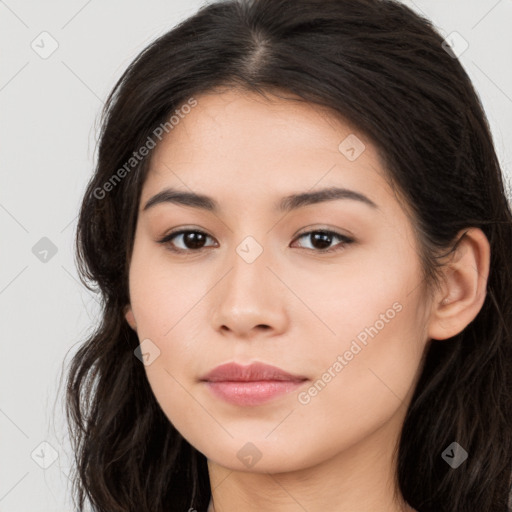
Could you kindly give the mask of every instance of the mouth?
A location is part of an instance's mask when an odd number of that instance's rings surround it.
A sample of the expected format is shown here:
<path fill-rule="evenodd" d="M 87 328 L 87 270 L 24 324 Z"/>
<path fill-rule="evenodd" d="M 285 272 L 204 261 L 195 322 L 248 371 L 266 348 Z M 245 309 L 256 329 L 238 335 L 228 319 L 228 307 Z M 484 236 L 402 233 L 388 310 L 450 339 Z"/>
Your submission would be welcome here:
<path fill-rule="evenodd" d="M 228 363 L 217 367 L 200 379 L 214 396 L 235 405 L 242 406 L 258 405 L 267 402 L 276 397 L 293 391 L 302 386 L 304 382 L 310 380 L 306 377 L 301 375 L 294 375 L 274 366 L 256 362 L 246 366 L 242 366 L 235 363 Z"/>

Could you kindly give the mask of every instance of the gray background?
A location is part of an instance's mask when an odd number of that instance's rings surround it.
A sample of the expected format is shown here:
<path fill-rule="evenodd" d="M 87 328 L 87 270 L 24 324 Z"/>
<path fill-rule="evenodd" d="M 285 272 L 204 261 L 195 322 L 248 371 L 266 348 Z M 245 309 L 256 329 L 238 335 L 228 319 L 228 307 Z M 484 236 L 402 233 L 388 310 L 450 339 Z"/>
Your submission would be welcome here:
<path fill-rule="evenodd" d="M 133 58 L 151 41 L 194 12 L 204 2 L 179 0 L 167 1 L 76 0 L 46 2 L 8 0 L 0 3 L 0 24 L 1 64 L 0 69 L 1 157 L 0 221 L 2 241 L 0 256 L 0 306 L 3 329 L 0 364 L 0 512 L 71 511 L 68 477 L 71 461 L 62 404 L 63 389 L 62 370 L 99 315 L 97 298 L 79 283 L 74 262 L 73 245 L 79 202 L 94 166 L 99 114 L 104 100 L 117 79 Z M 499 156 L 508 180 L 512 175 L 512 30 L 512 0 L 416 0 L 404 2 L 433 20 L 444 36 L 456 30 L 470 45 L 460 58 L 473 81 L 488 115 Z M 42 252 L 47 241 L 39 242 L 46 236 L 55 247 L 56 254 Z M 59 44 L 54 53 L 43 59 L 40 54 L 51 49 L 51 44 Z M 52 36 L 39 36 L 44 30 Z"/>

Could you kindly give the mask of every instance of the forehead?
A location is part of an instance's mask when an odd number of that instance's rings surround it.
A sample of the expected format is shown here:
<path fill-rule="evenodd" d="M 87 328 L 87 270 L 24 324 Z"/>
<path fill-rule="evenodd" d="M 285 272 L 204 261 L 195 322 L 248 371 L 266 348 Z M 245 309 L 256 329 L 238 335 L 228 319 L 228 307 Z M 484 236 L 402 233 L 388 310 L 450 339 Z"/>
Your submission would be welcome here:
<path fill-rule="evenodd" d="M 148 174 L 142 193 L 141 204 L 165 187 L 172 187 L 221 197 L 235 192 L 249 199 L 260 192 L 273 201 L 277 198 L 295 192 L 333 186 L 355 189 L 377 197 L 386 191 L 384 172 L 378 152 L 366 137 L 339 116 L 324 107 L 309 103 L 287 94 L 285 99 L 270 95 L 268 99 L 256 93 L 234 90 L 196 96 L 197 105 L 182 115 L 153 151 Z"/>

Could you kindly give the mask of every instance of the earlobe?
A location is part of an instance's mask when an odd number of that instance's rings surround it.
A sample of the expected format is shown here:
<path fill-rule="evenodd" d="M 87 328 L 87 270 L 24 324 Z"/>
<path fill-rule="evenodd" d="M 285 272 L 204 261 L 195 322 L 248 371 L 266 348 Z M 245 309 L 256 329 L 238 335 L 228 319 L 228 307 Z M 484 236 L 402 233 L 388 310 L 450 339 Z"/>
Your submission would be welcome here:
<path fill-rule="evenodd" d="M 445 266 L 444 275 L 444 287 L 438 292 L 435 302 L 433 303 L 429 328 L 429 338 L 441 340 L 452 337 L 460 333 L 478 314 L 485 300 L 490 261 L 490 245 L 484 233 L 479 228 L 470 228 L 458 234 L 461 238 L 452 258 Z"/>
<path fill-rule="evenodd" d="M 125 318 L 132 329 L 136 331 L 138 329 L 137 328 L 135 320 L 132 309 L 130 305 L 129 305 L 125 307 Z"/>

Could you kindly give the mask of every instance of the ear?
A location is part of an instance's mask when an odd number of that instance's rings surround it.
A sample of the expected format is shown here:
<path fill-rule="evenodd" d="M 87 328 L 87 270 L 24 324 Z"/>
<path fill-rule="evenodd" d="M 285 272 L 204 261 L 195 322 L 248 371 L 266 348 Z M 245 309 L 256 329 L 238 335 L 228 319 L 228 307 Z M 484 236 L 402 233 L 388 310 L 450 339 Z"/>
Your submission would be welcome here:
<path fill-rule="evenodd" d="M 125 313 L 124 311 L 125 318 L 130 326 L 134 331 L 137 331 L 136 321 L 135 320 L 131 306 L 132 305 L 127 305 L 125 308 Z"/>
<path fill-rule="evenodd" d="M 438 292 L 432 305 L 428 334 L 430 338 L 441 340 L 449 338 L 458 334 L 477 316 L 485 300 L 490 261 L 490 245 L 484 233 L 479 228 L 469 228 L 459 233 L 460 240 L 456 249 L 449 262 L 445 264 L 444 277 L 444 284 Z"/>

